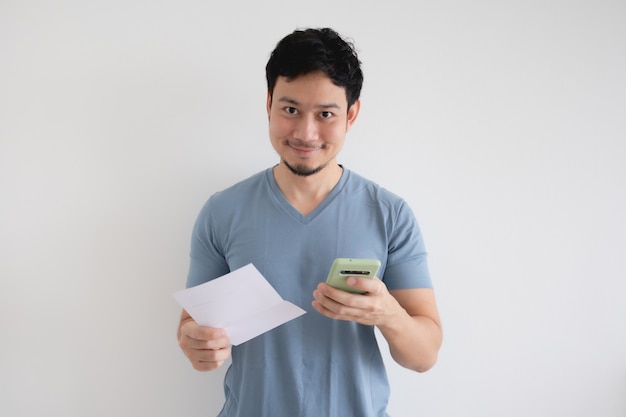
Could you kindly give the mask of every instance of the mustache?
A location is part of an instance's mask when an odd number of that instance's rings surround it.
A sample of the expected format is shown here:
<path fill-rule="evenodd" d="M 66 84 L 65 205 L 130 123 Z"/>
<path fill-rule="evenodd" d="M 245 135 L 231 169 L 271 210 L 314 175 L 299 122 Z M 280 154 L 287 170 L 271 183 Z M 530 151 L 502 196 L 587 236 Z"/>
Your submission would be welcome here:
<path fill-rule="evenodd" d="M 320 149 L 325 148 L 323 144 L 293 139 L 294 140 L 287 140 L 287 143 L 289 146 L 301 149 Z"/>

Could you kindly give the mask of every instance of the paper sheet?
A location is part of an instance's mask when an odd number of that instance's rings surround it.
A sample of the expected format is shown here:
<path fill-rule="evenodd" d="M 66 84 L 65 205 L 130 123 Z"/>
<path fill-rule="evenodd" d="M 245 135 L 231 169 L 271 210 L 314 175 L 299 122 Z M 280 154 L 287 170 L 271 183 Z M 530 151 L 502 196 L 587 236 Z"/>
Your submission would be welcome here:
<path fill-rule="evenodd" d="M 287 301 L 283 300 L 280 296 L 263 276 L 251 263 L 243 267 L 223 276 L 200 285 L 173 293 L 174 297 L 199 325 L 226 329 L 232 344 L 238 345 L 306 313 L 303 309 Z"/>

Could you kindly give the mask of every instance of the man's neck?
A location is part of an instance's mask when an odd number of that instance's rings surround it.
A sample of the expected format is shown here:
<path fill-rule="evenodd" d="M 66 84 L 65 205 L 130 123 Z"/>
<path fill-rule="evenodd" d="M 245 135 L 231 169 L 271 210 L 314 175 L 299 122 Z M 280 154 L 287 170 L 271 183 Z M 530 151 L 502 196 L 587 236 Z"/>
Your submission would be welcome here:
<path fill-rule="evenodd" d="M 281 162 L 273 170 L 274 177 L 279 188 L 289 203 L 304 216 L 311 212 L 325 199 L 340 180 L 343 172 L 343 168 L 334 162 L 325 167 L 320 171 L 314 174 L 307 176 L 303 176 L 295 174 Z"/>

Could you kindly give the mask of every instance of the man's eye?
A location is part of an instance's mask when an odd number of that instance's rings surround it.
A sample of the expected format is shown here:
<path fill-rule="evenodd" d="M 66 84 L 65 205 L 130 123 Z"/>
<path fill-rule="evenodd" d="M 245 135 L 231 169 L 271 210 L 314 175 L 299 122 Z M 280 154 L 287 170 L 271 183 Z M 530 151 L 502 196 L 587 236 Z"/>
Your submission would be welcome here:
<path fill-rule="evenodd" d="M 289 114 L 294 115 L 298 113 L 297 109 L 293 107 L 285 107 L 285 112 Z"/>
<path fill-rule="evenodd" d="M 332 117 L 333 115 L 333 113 L 329 111 L 324 111 L 320 113 L 320 117 L 324 119 L 327 119 Z"/>

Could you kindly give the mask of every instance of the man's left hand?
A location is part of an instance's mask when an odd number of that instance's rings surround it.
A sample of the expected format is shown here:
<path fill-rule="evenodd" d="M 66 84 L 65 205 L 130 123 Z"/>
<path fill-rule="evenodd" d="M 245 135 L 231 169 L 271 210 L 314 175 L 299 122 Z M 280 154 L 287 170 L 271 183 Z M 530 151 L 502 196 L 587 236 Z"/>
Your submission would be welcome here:
<path fill-rule="evenodd" d="M 331 287 L 325 283 L 320 283 L 313 293 L 314 300 L 312 304 L 315 309 L 326 317 L 339 320 L 353 321 L 365 325 L 383 326 L 396 315 L 405 312 L 394 297 L 390 294 L 385 285 L 379 278 L 371 279 L 359 277 L 348 277 L 346 283 L 353 288 L 364 291 L 365 294 L 352 293 Z"/>

